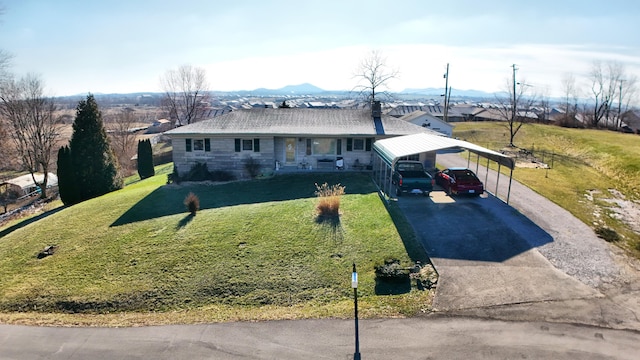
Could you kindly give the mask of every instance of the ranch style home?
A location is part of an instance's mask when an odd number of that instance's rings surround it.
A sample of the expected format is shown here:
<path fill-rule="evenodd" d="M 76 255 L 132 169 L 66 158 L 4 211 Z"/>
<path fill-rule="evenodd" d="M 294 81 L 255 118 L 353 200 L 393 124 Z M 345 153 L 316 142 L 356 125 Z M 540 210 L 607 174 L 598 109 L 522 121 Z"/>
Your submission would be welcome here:
<path fill-rule="evenodd" d="M 180 174 L 187 173 L 196 163 L 206 163 L 208 169 L 229 171 L 239 178 L 249 177 L 243 166 L 249 157 L 260 164 L 262 173 L 285 171 L 322 171 L 339 169 L 350 170 L 370 170 L 373 159 L 372 145 L 376 140 L 410 134 L 423 133 L 438 134 L 426 128 L 381 113 L 379 103 L 375 103 L 372 109 L 317 109 L 289 108 L 237 110 L 214 118 L 176 128 L 166 132 L 172 141 L 174 164 Z M 434 167 L 435 154 L 420 154 L 416 159 Z"/>

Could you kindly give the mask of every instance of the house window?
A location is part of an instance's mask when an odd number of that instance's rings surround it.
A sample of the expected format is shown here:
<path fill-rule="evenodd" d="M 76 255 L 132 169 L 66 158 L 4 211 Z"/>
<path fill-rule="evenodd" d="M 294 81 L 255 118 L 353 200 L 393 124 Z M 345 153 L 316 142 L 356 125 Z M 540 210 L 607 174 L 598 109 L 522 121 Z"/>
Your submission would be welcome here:
<path fill-rule="evenodd" d="M 194 139 L 186 138 L 185 141 L 186 152 L 199 151 L 204 151 L 208 152 L 211 151 L 210 140 L 211 139 Z"/>
<path fill-rule="evenodd" d="M 347 151 L 371 151 L 372 138 L 347 138 Z"/>
<path fill-rule="evenodd" d="M 337 142 L 336 139 L 324 138 L 317 139 L 312 139 L 312 151 L 314 155 L 335 155 L 337 146 L 336 145 Z"/>
<path fill-rule="evenodd" d="M 364 139 L 355 138 L 354 140 L 353 138 L 353 151 L 363 151 L 364 149 Z"/>
<path fill-rule="evenodd" d="M 247 151 L 260 152 L 260 139 L 235 139 L 235 152 Z"/>

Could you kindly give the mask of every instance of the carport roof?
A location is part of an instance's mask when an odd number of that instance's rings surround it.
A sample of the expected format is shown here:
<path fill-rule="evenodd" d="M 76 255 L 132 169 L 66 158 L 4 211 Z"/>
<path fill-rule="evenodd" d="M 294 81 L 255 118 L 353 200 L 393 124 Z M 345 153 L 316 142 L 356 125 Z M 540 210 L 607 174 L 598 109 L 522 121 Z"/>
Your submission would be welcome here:
<path fill-rule="evenodd" d="M 373 145 L 374 150 L 386 163 L 390 165 L 398 158 L 417 154 L 421 153 L 454 148 L 463 148 L 499 163 L 512 169 L 516 166 L 513 159 L 503 154 L 462 140 L 458 140 L 443 136 L 425 133 L 411 134 L 413 135 L 400 136 L 376 141 Z"/>

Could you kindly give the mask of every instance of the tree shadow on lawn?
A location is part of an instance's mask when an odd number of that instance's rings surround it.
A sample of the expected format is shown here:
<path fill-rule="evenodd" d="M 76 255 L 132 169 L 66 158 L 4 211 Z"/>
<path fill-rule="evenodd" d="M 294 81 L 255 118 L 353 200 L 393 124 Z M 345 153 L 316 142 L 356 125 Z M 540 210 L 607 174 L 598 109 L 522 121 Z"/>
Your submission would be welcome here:
<path fill-rule="evenodd" d="M 344 185 L 347 194 L 367 194 L 377 191 L 369 176 L 363 174 L 333 173 L 314 173 L 312 174 L 301 174 L 281 175 L 266 179 L 231 182 L 222 184 L 202 183 L 193 182 L 161 186 L 135 204 L 111 224 L 112 227 L 187 212 L 184 202 L 185 197 L 191 192 L 199 197 L 201 210 L 256 203 L 293 200 L 307 198 L 315 198 L 316 183 L 340 184 Z"/>
<path fill-rule="evenodd" d="M 0 238 L 1 238 L 9 234 L 30 224 L 47 217 L 56 213 L 66 208 L 65 206 L 61 206 L 54 209 L 45 212 L 36 216 L 26 219 L 15 224 L 1 231 L 0 232 Z"/>
<path fill-rule="evenodd" d="M 195 216 L 194 214 L 189 213 L 189 214 L 184 217 L 184 218 L 180 220 L 176 226 L 177 231 L 178 230 L 185 227 L 186 225 L 192 221 Z"/>

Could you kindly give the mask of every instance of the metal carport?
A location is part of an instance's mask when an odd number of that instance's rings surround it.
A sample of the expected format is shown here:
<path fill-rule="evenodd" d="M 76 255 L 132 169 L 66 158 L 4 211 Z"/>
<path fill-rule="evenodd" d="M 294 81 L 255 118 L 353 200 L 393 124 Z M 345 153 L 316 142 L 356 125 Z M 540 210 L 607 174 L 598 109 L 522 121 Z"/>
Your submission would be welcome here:
<path fill-rule="evenodd" d="M 488 169 L 490 160 L 498 163 L 498 184 L 500 175 L 500 167 L 505 166 L 510 169 L 509 186 L 506 202 L 509 203 L 509 199 L 513 172 L 515 165 L 514 159 L 503 154 L 465 141 L 428 133 L 420 133 L 416 134 L 395 137 L 376 141 L 373 145 L 373 149 L 375 154 L 373 164 L 373 177 L 379 188 L 390 198 L 392 188 L 391 177 L 393 168 L 396 161 L 402 158 L 423 153 L 435 152 L 441 150 L 462 148 L 469 151 L 469 164 L 471 153 L 475 153 L 478 157 L 476 163 L 478 168 L 480 161 L 480 157 L 487 158 L 487 167 Z M 497 184 L 495 195 L 497 198 Z"/>

